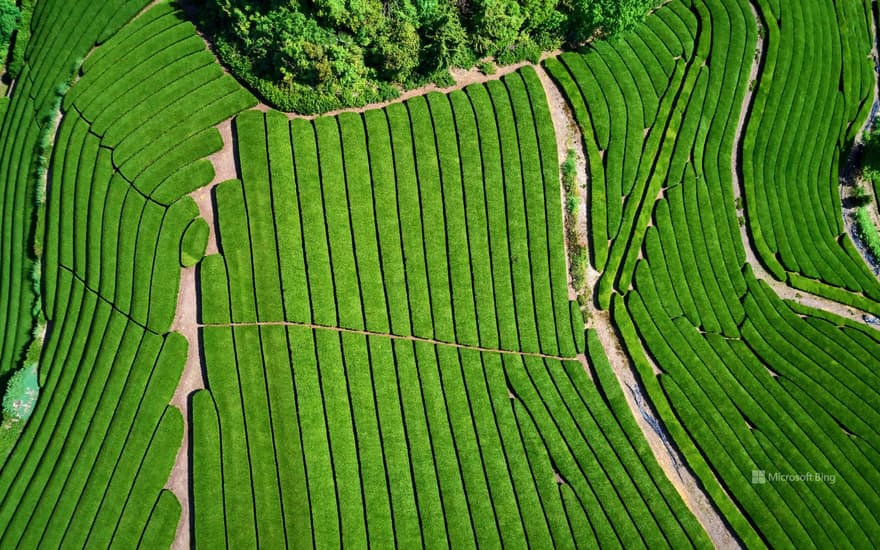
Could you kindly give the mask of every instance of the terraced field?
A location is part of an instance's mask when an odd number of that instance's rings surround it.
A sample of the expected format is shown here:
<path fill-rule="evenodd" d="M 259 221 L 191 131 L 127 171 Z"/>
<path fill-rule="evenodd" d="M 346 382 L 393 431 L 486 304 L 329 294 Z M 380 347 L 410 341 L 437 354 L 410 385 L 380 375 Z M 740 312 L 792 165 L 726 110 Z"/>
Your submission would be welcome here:
<path fill-rule="evenodd" d="M 753 108 L 743 143 L 746 201 L 754 204 L 750 226 L 761 258 L 779 279 L 790 271 L 789 281 L 793 286 L 860 307 L 866 304 L 865 296 L 875 303 L 880 297 L 877 281 L 844 233 L 837 183 L 846 148 L 851 143 L 871 108 L 875 76 L 872 64 L 865 56 L 866 45 L 871 43 L 871 11 L 867 5 L 858 3 L 790 5 L 785 3 L 759 2 L 758 7 L 766 22 L 767 36 L 761 81 L 757 86 Z M 808 34 L 827 38 L 821 40 L 802 40 Z M 842 24 L 849 31 L 836 38 Z M 855 295 L 840 292 L 828 286 L 846 289 Z M 791 20 L 793 24 L 782 27 L 781 19 Z M 810 159 L 806 162 L 789 161 L 791 155 L 798 159 Z M 795 88 L 809 93 L 794 96 Z M 787 185 L 769 183 L 785 181 Z M 773 157 L 780 162 L 767 162 Z"/>
<path fill-rule="evenodd" d="M 873 14 L 867 1 L 672 0 L 630 32 L 444 93 L 423 93 L 391 105 L 312 119 L 271 111 L 226 74 L 182 12 L 166 2 L 44 2 L 34 5 L 22 71 L 0 103 L 0 187 L 3 238 L 0 247 L 0 375 L 36 367 L 40 389 L 31 417 L 0 426 L 0 548 L 155 547 L 682 547 L 877 547 L 880 543 L 879 333 L 861 315 L 880 311 L 880 285 L 844 232 L 837 175 L 873 101 Z M 583 217 L 565 214 L 559 161 L 584 157 Z M 585 288 L 571 288 L 566 237 L 587 235 L 591 273 Z M 784 482 L 772 476 L 807 473 L 818 479 Z M 586 228 L 564 226 L 585 217 Z"/>
<path fill-rule="evenodd" d="M 749 545 L 830 545 L 846 539 L 856 545 L 879 539 L 876 444 L 872 419 L 878 392 L 874 370 L 880 359 L 877 332 L 779 299 L 747 264 L 734 210 L 734 180 L 740 167 L 746 191 L 746 213 L 760 220 L 768 200 L 752 198 L 749 192 L 792 192 L 787 179 L 754 180 L 755 167 L 802 166 L 785 162 L 751 162 L 749 146 L 731 173 L 740 107 L 748 91 L 757 27 L 748 2 L 713 2 L 690 9 L 673 3 L 617 48 L 602 45 L 585 55 L 567 54 L 545 63 L 569 97 L 586 135 L 594 193 L 592 222 L 596 264 L 604 272 L 598 288 L 599 304 L 611 303 L 613 316 L 644 383 L 678 446 L 740 538 Z M 837 483 L 754 485 L 751 470 L 823 472 L 835 476 Z M 636 53 L 658 36 L 677 58 L 674 64 Z M 859 257 L 843 256 L 871 293 L 880 288 Z M 760 73 L 753 114 L 761 111 L 762 89 L 778 83 L 765 65 Z M 828 212 L 835 212 L 836 163 L 826 171 Z M 815 147 L 823 147 L 824 133 L 772 132 L 812 140 Z M 790 50 L 785 41 L 769 32 L 766 49 Z M 851 6 L 823 16 L 852 20 Z M 863 101 L 868 91 L 859 79 L 850 92 Z M 760 257 L 773 272 L 773 257 L 758 247 Z M 769 25 L 777 24 L 771 10 L 758 11 Z M 805 11 L 819 13 L 828 5 L 815 1 Z M 610 251 L 606 256 L 599 236 L 609 235 Z M 765 226 L 750 223 L 752 237 Z M 797 224 L 800 230 L 817 228 L 810 222 Z M 759 118 L 748 118 L 749 131 Z M 816 184 L 816 177 L 798 180 Z"/>
<path fill-rule="evenodd" d="M 48 327 L 39 361 L 41 399 L 0 473 L 4 496 L 0 509 L 0 547 L 124 547 L 169 545 L 177 528 L 180 504 L 170 492 L 162 490 L 177 454 L 184 426 L 179 410 L 167 406 L 183 368 L 188 343 L 178 334 L 169 332 L 177 304 L 180 237 L 199 211 L 186 193 L 211 181 L 213 169 L 209 162 L 198 160 L 223 145 L 213 125 L 256 103 L 235 81 L 224 75 L 191 26 L 176 11 L 165 5 L 152 9 L 121 30 L 82 65 L 80 79 L 63 100 L 64 117 L 56 133 L 48 172 L 44 212 L 45 230 L 36 237 L 42 244 L 42 303 Z M 48 5 L 34 13 L 38 31 L 60 21 L 67 8 L 60 4 L 51 12 Z M 40 98 L 26 66 L 10 105 L 15 113 L 30 90 Z M 113 5 L 100 13 L 95 32 L 105 33 Z M 55 62 L 66 71 L 72 60 Z M 31 45 L 39 44 L 40 32 L 36 32 Z"/>
<path fill-rule="evenodd" d="M 581 313 L 567 297 L 555 143 L 549 113 L 535 72 L 529 70 L 451 95 L 432 94 L 368 114 L 290 121 L 276 113 L 248 112 L 235 118 L 243 181 L 222 182 L 216 191 L 221 256 L 208 257 L 201 272 L 201 317 L 208 391 L 195 394 L 194 424 L 194 477 L 196 539 L 218 536 L 206 546 L 222 545 L 224 511 L 229 546 L 281 545 L 310 539 L 319 547 L 409 544 L 432 546 L 512 545 L 563 546 L 615 539 L 622 544 L 706 544 L 706 538 L 649 456 L 641 456 L 634 423 L 617 424 L 602 393 L 621 407 L 623 401 L 600 348 L 590 355 L 608 385 L 599 390 L 574 356 L 585 346 Z M 609 510 L 586 525 L 582 520 L 589 509 Z M 309 510 L 296 505 L 305 499 L 316 504 Z M 460 146 L 480 142 L 478 151 Z"/>

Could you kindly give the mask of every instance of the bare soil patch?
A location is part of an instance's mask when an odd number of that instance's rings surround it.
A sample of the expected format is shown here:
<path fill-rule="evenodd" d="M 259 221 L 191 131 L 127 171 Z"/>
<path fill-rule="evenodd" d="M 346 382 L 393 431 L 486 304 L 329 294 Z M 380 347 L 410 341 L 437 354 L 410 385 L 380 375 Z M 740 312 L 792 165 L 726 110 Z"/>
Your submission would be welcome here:
<path fill-rule="evenodd" d="M 189 499 L 190 474 L 189 467 L 189 394 L 205 387 L 199 350 L 198 331 L 198 300 L 196 280 L 196 266 L 182 268 L 175 319 L 170 330 L 180 333 L 187 339 L 188 345 L 187 359 L 181 378 L 170 403 L 181 411 L 184 421 L 184 431 L 183 440 L 166 487 L 176 495 L 181 505 L 181 515 L 172 549 L 179 550 L 190 548 L 190 513 L 191 507 Z M 194 191 L 190 195 L 196 203 L 201 217 L 207 221 L 209 228 L 209 237 L 205 255 L 218 253 L 212 191 L 218 183 L 237 178 L 233 146 L 232 123 L 230 118 L 217 126 L 223 141 L 222 149 L 209 157 L 216 174 L 208 185 Z"/>
<path fill-rule="evenodd" d="M 588 183 L 587 166 L 581 131 L 562 93 L 542 66 L 536 66 L 536 72 L 544 88 L 556 135 L 558 158 L 558 165 L 561 166 L 567 159 L 569 150 L 575 151 L 576 167 L 576 181 L 579 204 L 576 215 L 572 218 L 566 211 L 566 191 L 560 176 L 560 191 L 562 214 L 565 226 L 564 231 L 566 263 L 570 267 L 566 271 L 569 290 L 569 300 L 577 300 L 579 295 L 588 292 L 588 288 L 577 288 L 572 279 L 570 251 L 574 244 L 587 251 L 588 244 L 587 233 L 587 201 Z M 577 243 L 569 242 L 573 236 Z"/>

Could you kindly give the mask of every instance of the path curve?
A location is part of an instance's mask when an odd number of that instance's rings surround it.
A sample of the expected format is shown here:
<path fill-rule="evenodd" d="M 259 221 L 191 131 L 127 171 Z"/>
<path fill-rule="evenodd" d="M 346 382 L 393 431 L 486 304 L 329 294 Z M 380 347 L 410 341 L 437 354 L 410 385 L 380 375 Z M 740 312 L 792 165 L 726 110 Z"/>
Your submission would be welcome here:
<path fill-rule="evenodd" d="M 754 99 L 754 89 L 753 82 L 757 82 L 765 57 L 763 36 L 759 32 L 749 78 L 749 85 L 743 100 L 734 138 L 731 167 L 734 199 L 742 207 L 737 210 L 738 216 L 744 216 L 746 221 L 739 226 L 740 234 L 747 261 L 756 279 L 765 282 L 781 299 L 795 302 L 804 306 L 825 311 L 874 329 L 879 328 L 865 322 L 866 317 L 871 318 L 870 314 L 857 308 L 839 303 L 829 299 L 794 288 L 777 279 L 767 271 L 755 249 L 749 229 L 748 212 L 745 208 L 745 197 L 744 188 L 739 168 L 745 125 L 752 110 Z M 760 29 L 763 20 L 751 0 L 749 4 L 756 24 Z"/>
<path fill-rule="evenodd" d="M 190 394 L 205 387 L 200 356 L 197 284 L 197 266 L 182 268 L 175 319 L 170 330 L 180 333 L 186 338 L 188 345 L 187 359 L 181 377 L 170 404 L 180 410 L 184 421 L 183 439 L 170 475 L 165 487 L 174 493 L 181 505 L 181 514 L 172 548 L 176 550 L 185 550 L 190 548 L 190 465 L 189 457 L 190 413 L 189 408 Z M 216 126 L 224 143 L 221 150 L 208 157 L 214 168 L 214 177 L 209 184 L 196 190 L 189 195 L 197 204 L 200 216 L 208 223 L 210 233 L 205 255 L 218 253 L 212 198 L 213 188 L 220 183 L 237 177 L 233 147 L 232 118 Z"/>
<path fill-rule="evenodd" d="M 718 549 L 739 548 L 739 544 L 677 450 L 669 443 L 671 439 L 648 401 L 641 397 L 646 394 L 642 389 L 633 365 L 611 320 L 610 313 L 596 308 L 590 290 L 594 287 L 600 273 L 589 267 L 584 289 L 570 289 L 570 298 L 586 291 L 588 298 L 587 313 L 589 317 L 586 327 L 595 330 L 635 421 L 641 430 L 658 463 L 686 505 L 702 526 Z M 586 153 L 580 128 L 561 92 L 543 68 L 539 67 L 537 71 L 545 90 L 553 118 L 560 164 L 565 161 L 570 147 L 575 150 L 577 161 L 577 180 L 580 196 L 579 212 L 576 221 L 575 233 L 583 246 L 587 246 L 588 179 Z M 663 373 L 644 351 L 656 374 Z M 591 371 L 583 358 L 585 369 L 592 379 Z M 564 189 L 560 189 L 563 195 L 563 210 L 565 205 Z"/>

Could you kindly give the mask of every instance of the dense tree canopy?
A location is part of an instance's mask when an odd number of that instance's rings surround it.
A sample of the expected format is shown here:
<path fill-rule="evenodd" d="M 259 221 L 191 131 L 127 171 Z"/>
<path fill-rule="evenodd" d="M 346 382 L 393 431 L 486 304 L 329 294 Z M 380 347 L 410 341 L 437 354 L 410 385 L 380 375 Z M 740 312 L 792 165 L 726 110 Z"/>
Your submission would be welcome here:
<path fill-rule="evenodd" d="M 343 106 L 359 105 L 395 96 L 400 88 L 413 87 L 430 81 L 447 82 L 449 67 L 471 67 L 481 58 L 492 55 L 501 65 L 538 56 L 541 51 L 580 43 L 597 34 L 609 35 L 631 27 L 657 0 L 242 0 L 203 0 L 199 15 L 201 24 L 214 40 L 218 53 L 231 70 L 279 108 L 304 112 L 324 111 Z"/>
<path fill-rule="evenodd" d="M 10 0 L 0 0 L 0 67 L 5 60 L 10 39 L 17 26 L 19 17 L 19 11 L 15 3 Z"/>

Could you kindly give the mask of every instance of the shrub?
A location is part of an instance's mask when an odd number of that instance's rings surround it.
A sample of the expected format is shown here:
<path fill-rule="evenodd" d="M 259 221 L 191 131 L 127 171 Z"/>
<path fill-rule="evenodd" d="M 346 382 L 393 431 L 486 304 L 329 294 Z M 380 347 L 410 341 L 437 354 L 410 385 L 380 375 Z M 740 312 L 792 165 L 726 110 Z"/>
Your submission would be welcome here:
<path fill-rule="evenodd" d="M 585 282 L 585 274 L 588 263 L 588 257 L 585 249 L 580 243 L 576 228 L 580 202 L 577 187 L 577 169 L 576 154 L 574 149 L 569 149 L 565 160 L 560 167 L 561 178 L 565 194 L 565 227 L 569 252 L 569 268 L 572 286 L 577 289 L 581 289 Z"/>
<path fill-rule="evenodd" d="M 21 3 L 19 20 L 14 42 L 13 43 L 9 63 L 7 67 L 7 72 L 11 78 L 17 78 L 24 65 L 24 57 L 30 38 L 31 31 L 30 26 L 35 0 L 23 0 Z"/>
<path fill-rule="evenodd" d="M 870 195 L 866 193 L 863 187 L 859 186 L 855 189 L 854 195 L 850 197 L 851 207 L 854 208 L 859 208 L 864 207 L 870 204 L 872 200 Z"/>
<path fill-rule="evenodd" d="M 13 374 L 7 383 L 7 387 L 3 399 L 3 415 L 5 420 L 15 419 L 17 421 L 27 420 L 32 412 L 39 393 L 39 387 L 37 377 L 37 368 L 35 363 L 31 363 L 24 366 Z"/>
<path fill-rule="evenodd" d="M 479 61 L 476 66 L 481 73 L 485 75 L 491 75 L 495 74 L 496 70 L 494 63 L 487 61 Z"/>
<path fill-rule="evenodd" d="M 857 234 L 869 251 L 872 256 L 876 259 L 880 259 L 880 233 L 874 224 L 870 216 L 869 212 L 865 206 L 862 206 L 857 209 L 855 216 L 855 226 Z"/>
<path fill-rule="evenodd" d="M 856 208 L 861 208 L 866 206 L 871 203 L 871 197 L 863 192 L 860 192 L 851 198 L 852 206 Z"/>
<path fill-rule="evenodd" d="M 200 261 L 204 256 L 210 230 L 208 225 L 203 218 L 197 218 L 191 222 L 185 231 L 181 240 L 180 251 L 180 262 L 183 267 L 191 267 Z"/>
<path fill-rule="evenodd" d="M 15 4 L 9 0 L 0 0 L 0 59 L 6 59 L 7 50 L 12 36 L 18 25 L 20 20 L 20 14 L 19 10 Z"/>
<path fill-rule="evenodd" d="M 566 158 L 561 167 L 563 179 L 567 191 L 572 191 L 574 188 L 576 177 L 576 155 L 574 149 L 569 149 Z"/>

